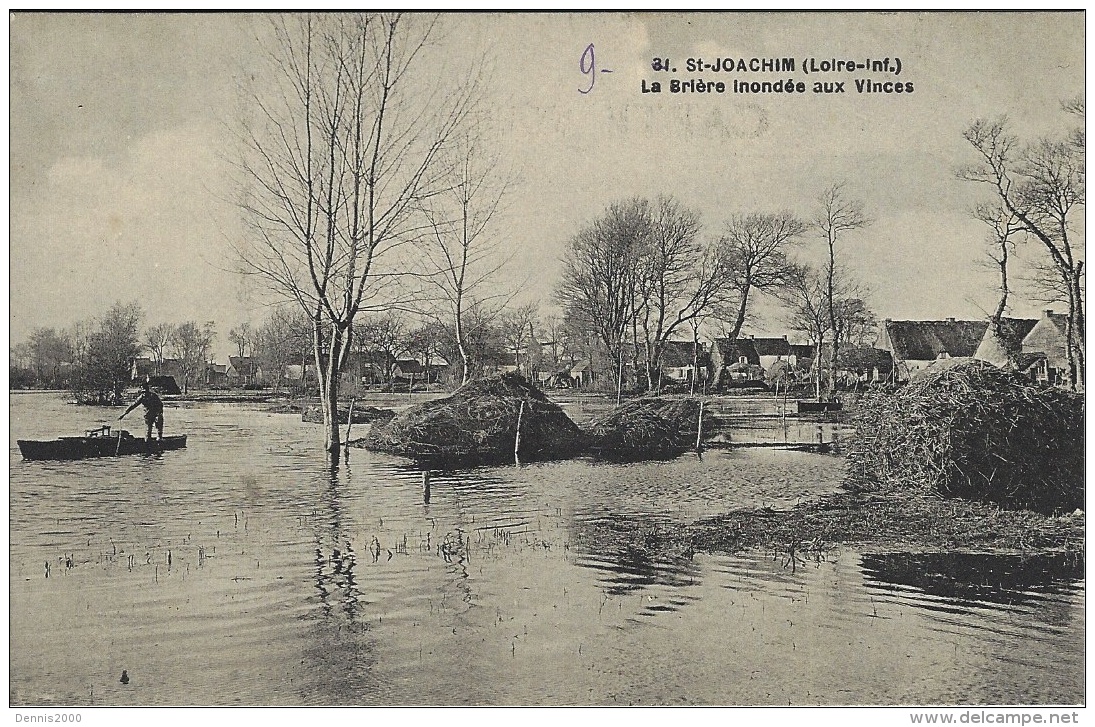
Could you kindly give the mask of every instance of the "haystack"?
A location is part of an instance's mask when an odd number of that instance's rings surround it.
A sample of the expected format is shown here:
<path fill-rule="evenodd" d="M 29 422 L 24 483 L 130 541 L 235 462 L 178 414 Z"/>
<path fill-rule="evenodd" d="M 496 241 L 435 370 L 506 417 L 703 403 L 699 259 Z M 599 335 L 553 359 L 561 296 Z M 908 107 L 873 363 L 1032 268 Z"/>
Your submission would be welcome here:
<path fill-rule="evenodd" d="M 671 399 L 645 397 L 629 401 L 593 421 L 590 427 L 590 452 L 605 459 L 620 460 L 661 459 L 674 457 L 695 446 L 700 405 L 698 400 L 685 398 Z"/>
<path fill-rule="evenodd" d="M 1045 512 L 1084 507 L 1084 404 L 1082 396 L 1054 388 L 1035 386 L 1021 376 L 980 361 L 968 361 L 953 365 L 934 367 L 900 390 L 875 392 L 862 398 L 854 420 L 856 432 L 849 450 L 849 471 L 853 484 L 869 489 L 927 490 L 946 497 L 956 497 Z"/>
<path fill-rule="evenodd" d="M 518 422 L 520 416 L 520 456 L 521 461 L 570 457 L 581 451 L 584 443 L 581 431 L 556 404 L 551 403 L 541 391 L 518 374 L 502 374 L 469 382 L 449 397 L 424 403 L 410 408 L 385 425 L 376 424 L 363 442 L 366 448 L 421 459 L 455 461 L 513 461 Z"/>

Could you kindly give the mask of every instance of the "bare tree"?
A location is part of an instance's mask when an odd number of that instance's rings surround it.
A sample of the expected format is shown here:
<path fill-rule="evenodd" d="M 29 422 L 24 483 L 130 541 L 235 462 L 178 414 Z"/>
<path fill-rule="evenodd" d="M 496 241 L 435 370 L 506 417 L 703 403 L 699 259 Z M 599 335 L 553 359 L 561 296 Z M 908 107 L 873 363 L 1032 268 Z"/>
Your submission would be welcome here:
<path fill-rule="evenodd" d="M 73 384 L 78 401 L 99 404 L 121 404 L 124 386 L 129 382 L 132 362 L 140 350 L 139 335 L 139 325 L 143 314 L 138 303 L 132 302 L 127 304 L 117 303 L 102 316 L 81 326 L 86 335 L 77 349 L 79 353 Z"/>
<path fill-rule="evenodd" d="M 622 380 L 625 337 L 635 318 L 639 271 L 637 262 L 650 244 L 651 217 L 649 203 L 639 198 L 611 204 L 602 217 L 583 228 L 571 238 L 564 253 L 562 278 L 556 289 L 556 299 L 572 322 L 594 333 L 613 362 L 617 381 Z"/>
<path fill-rule="evenodd" d="M 155 370 L 157 374 L 161 374 L 166 352 L 169 348 L 174 332 L 174 324 L 166 323 L 160 323 L 145 330 L 144 334 L 143 345 L 150 353 L 155 364 Z"/>
<path fill-rule="evenodd" d="M 1085 378 L 1085 346 L 1083 300 L 1084 261 L 1080 258 L 1082 246 L 1075 250 L 1071 232 L 1075 217 L 1085 205 L 1085 158 L 1083 131 L 1077 131 L 1061 139 L 1043 138 L 1020 149 L 1015 137 L 1008 132 L 1006 118 L 991 121 L 979 119 L 966 129 L 964 137 L 979 155 L 978 163 L 958 171 L 961 178 L 988 185 L 1004 210 L 1015 218 L 1022 231 L 1041 243 L 1066 294 L 1069 310 L 1066 327 L 1066 335 L 1070 382 L 1073 387 L 1083 386 Z M 1082 101 L 1065 110 L 1082 112 Z"/>
<path fill-rule="evenodd" d="M 789 322 L 793 330 L 803 334 L 814 345 L 813 368 L 816 397 L 821 400 L 821 359 L 824 341 L 830 330 L 828 298 L 828 281 L 825 273 L 805 265 L 795 265 L 788 275 L 787 283 L 778 290 L 777 295 L 790 312 Z"/>
<path fill-rule="evenodd" d="M 477 295 L 480 288 L 495 275 L 506 261 L 498 256 L 498 241 L 490 235 L 490 225 L 511 182 L 502 169 L 499 158 L 486 147 L 481 130 L 476 129 L 460 135 L 451 152 L 449 188 L 431 199 L 424 209 L 431 230 L 420 241 L 418 246 L 426 269 L 423 275 L 451 319 L 462 366 L 461 384 L 467 383 L 470 375 L 471 361 L 465 325 L 465 314 L 469 296 Z"/>
<path fill-rule="evenodd" d="M 300 365 L 300 380 L 304 381 L 307 361 L 312 354 L 311 320 L 297 307 L 280 306 L 273 309 L 269 317 L 254 335 L 253 353 L 258 359 L 265 376 L 273 375 L 275 389 L 279 388 L 288 366 L 293 365 Z"/>
<path fill-rule="evenodd" d="M 642 338 L 648 389 L 660 388 L 662 355 L 673 335 L 702 316 L 712 312 L 725 302 L 729 276 L 717 243 L 704 248 L 699 241 L 700 224 L 698 215 L 671 198 L 661 197 L 651 205 L 650 232 L 645 237 L 648 243 L 639 260 L 635 304 L 636 343 Z"/>
<path fill-rule="evenodd" d="M 513 354 L 516 368 L 519 373 L 524 365 L 527 374 L 531 379 L 531 360 L 528 356 L 533 338 L 534 332 L 533 326 L 538 310 L 538 304 L 531 303 L 518 306 L 502 312 L 498 319 L 498 331 L 507 348 L 507 352 Z M 526 357 L 522 360 L 522 353 L 526 353 Z"/>
<path fill-rule="evenodd" d="M 837 310 L 837 266 L 836 245 L 846 233 L 869 226 L 870 222 L 863 212 L 861 203 L 846 197 L 843 183 L 836 183 L 824 190 L 819 199 L 819 210 L 812 223 L 813 228 L 820 233 L 826 243 L 828 255 L 825 271 L 826 283 L 826 300 L 829 324 L 832 336 L 830 375 L 830 389 L 833 389 L 840 344 L 844 338 L 844 332 L 841 327 L 842 319 Z"/>
<path fill-rule="evenodd" d="M 367 317 L 355 326 L 355 342 L 356 348 L 374 359 L 373 363 L 381 367 L 384 381 L 390 383 L 394 376 L 396 362 L 399 356 L 405 352 L 407 344 L 407 323 L 398 312 L 389 311 L 382 314 Z"/>
<path fill-rule="evenodd" d="M 183 377 L 183 391 L 188 393 L 190 385 L 204 383 L 205 368 L 216 336 L 213 322 L 207 322 L 201 326 L 194 322 L 187 322 L 174 327 L 171 342 L 173 354 L 178 359 Z"/>
<path fill-rule="evenodd" d="M 236 346 L 237 354 L 240 359 L 250 355 L 254 348 L 255 333 L 252 329 L 249 323 L 245 322 L 229 331 L 228 340 Z"/>
<path fill-rule="evenodd" d="M 736 340 L 747 317 L 748 307 L 753 291 L 777 292 L 791 281 L 795 268 L 787 253 L 808 229 L 807 224 L 790 213 L 784 212 L 773 214 L 754 213 L 733 216 L 726 224 L 724 233 L 718 243 L 724 266 L 729 273 L 737 304 L 727 336 L 732 340 Z"/>
<path fill-rule="evenodd" d="M 787 307 L 791 329 L 804 335 L 814 346 L 813 369 L 816 395 L 820 401 L 822 393 L 822 371 L 829 368 L 828 383 L 830 391 L 835 383 L 835 357 L 823 362 L 824 343 L 828 342 L 831 348 L 837 333 L 842 336 L 836 347 L 843 343 L 866 344 L 877 327 L 877 320 L 863 300 L 864 292 L 860 285 L 854 281 L 848 271 L 839 265 L 831 272 L 826 264 L 819 269 L 806 265 L 796 264 L 788 274 L 787 283 L 776 291 L 776 297 Z M 834 316 L 838 325 L 832 324 Z"/>
<path fill-rule="evenodd" d="M 253 116 L 244 123 L 242 172 L 245 184 L 242 206 L 253 229 L 249 248 L 239 251 L 243 269 L 265 282 L 276 295 L 295 301 L 310 318 L 327 451 L 336 458 L 340 447 L 337 413 L 340 373 L 351 349 L 353 321 L 364 306 L 374 306 L 401 271 L 398 262 L 382 268 L 381 264 L 398 246 L 421 235 L 416 215 L 426 200 L 444 188 L 445 168 L 439 163 L 444 149 L 469 112 L 473 96 L 471 85 L 442 86 L 433 68 L 422 65 L 420 55 L 435 30 L 436 18 L 421 15 L 343 13 L 282 16 L 274 18 L 269 77 L 249 101 Z"/>

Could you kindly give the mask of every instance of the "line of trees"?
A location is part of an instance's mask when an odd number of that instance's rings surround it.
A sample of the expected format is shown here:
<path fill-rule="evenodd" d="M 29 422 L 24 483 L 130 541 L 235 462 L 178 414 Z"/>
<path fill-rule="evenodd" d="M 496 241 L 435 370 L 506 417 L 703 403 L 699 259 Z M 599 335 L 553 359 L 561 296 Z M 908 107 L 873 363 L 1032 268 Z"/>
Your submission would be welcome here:
<path fill-rule="evenodd" d="M 26 341 L 11 350 L 9 373 L 10 386 L 14 388 L 55 388 L 72 390 L 80 402 L 98 404 L 121 404 L 124 389 L 129 385 L 132 362 L 141 350 L 139 339 L 142 314 L 140 306 L 136 302 L 116 304 L 99 316 L 76 323 L 68 329 L 38 328 L 33 331 Z"/>
<path fill-rule="evenodd" d="M 165 361 L 174 360 L 170 374 L 180 378 L 179 385 L 184 389 L 205 383 L 206 366 L 211 362 L 216 334 L 214 323 L 185 322 L 180 324 L 161 323 L 141 329 L 144 314 L 138 302 L 116 304 L 101 315 L 76 323 L 67 329 L 41 328 L 34 330 L 25 342 L 11 349 L 10 384 L 13 388 L 51 388 L 72 390 L 80 402 L 109 405 L 121 403 L 123 390 L 131 384 L 135 359 L 146 355 L 152 360 L 152 374 L 168 373 L 164 368 Z"/>
<path fill-rule="evenodd" d="M 792 328 L 805 334 L 814 345 L 818 361 L 826 341 L 831 362 L 837 360 L 840 346 L 857 336 L 864 320 L 873 321 L 862 288 L 839 262 L 838 244 L 849 233 L 869 224 L 858 202 L 848 198 L 842 185 L 833 185 L 820 195 L 817 214 L 808 221 L 790 212 L 733 214 L 725 221 L 720 234 L 703 241 L 699 216 L 671 197 L 637 198 L 611 203 L 600 217 L 580 229 L 568 242 L 563 258 L 563 273 L 554 295 L 574 340 L 586 340 L 602 360 L 610 361 L 617 384 L 622 386 L 628 362 L 644 379 L 630 383 L 652 390 L 659 388 L 662 359 L 669 342 L 690 331 L 697 354 L 700 324 L 714 325 L 735 341 L 750 317 L 757 296 L 766 295 L 786 304 Z M 826 243 L 826 261 L 817 268 L 797 261 L 794 252 L 812 235 Z"/>

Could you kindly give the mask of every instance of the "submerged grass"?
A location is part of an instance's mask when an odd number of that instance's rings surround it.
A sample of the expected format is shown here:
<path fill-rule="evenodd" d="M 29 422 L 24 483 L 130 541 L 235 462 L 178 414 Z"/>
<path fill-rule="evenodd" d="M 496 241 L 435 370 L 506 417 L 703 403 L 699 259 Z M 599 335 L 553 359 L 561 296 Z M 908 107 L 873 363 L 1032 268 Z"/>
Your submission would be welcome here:
<path fill-rule="evenodd" d="M 1023 510 L 1007 510 L 993 504 L 921 495 L 882 495 L 871 493 L 842 492 L 783 511 L 767 509 L 734 512 L 703 520 L 686 527 L 684 532 L 697 551 L 734 552 L 753 547 L 782 549 L 804 543 L 865 546 L 885 550 L 930 549 L 936 550 L 1083 551 L 1086 517 L 1081 513 L 1054 516 Z"/>

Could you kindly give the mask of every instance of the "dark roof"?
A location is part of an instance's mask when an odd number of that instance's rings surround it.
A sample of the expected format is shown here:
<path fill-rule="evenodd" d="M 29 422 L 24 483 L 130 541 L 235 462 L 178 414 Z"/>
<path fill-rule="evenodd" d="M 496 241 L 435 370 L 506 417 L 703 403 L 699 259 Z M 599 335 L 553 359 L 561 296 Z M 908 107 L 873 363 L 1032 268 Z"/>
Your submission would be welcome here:
<path fill-rule="evenodd" d="M 808 344 L 791 344 L 790 348 L 791 350 L 791 354 L 799 358 L 803 358 L 812 359 L 815 354 L 815 346 Z"/>
<path fill-rule="evenodd" d="M 154 376 L 149 377 L 148 382 L 151 388 L 163 394 L 172 395 L 177 395 L 182 393 L 174 377 L 166 375 Z"/>
<path fill-rule="evenodd" d="M 660 362 L 663 367 L 686 367 L 692 365 L 696 354 L 694 341 L 678 341 L 670 340 L 664 342 Z M 700 363 L 703 363 L 705 353 L 701 344 L 699 352 Z"/>
<path fill-rule="evenodd" d="M 759 365 L 760 359 L 753 339 L 744 339 L 740 338 L 733 342 L 728 338 L 717 338 L 714 343 L 723 358 L 724 365 L 728 366 L 739 361 L 743 355 L 749 363 Z"/>
<path fill-rule="evenodd" d="M 758 337 L 751 339 L 759 356 L 789 356 L 791 352 L 790 344 L 786 338 Z"/>
<path fill-rule="evenodd" d="M 239 372 L 251 371 L 250 370 L 257 365 L 252 357 L 229 356 L 229 362 L 232 368 Z"/>
<path fill-rule="evenodd" d="M 845 346 L 840 348 L 838 354 L 839 362 L 838 369 L 856 371 L 860 373 L 869 373 L 876 368 L 882 374 L 889 374 L 893 369 L 893 359 L 889 351 L 868 346 Z"/>
<path fill-rule="evenodd" d="M 1062 336 L 1066 335 L 1067 327 L 1068 315 L 1063 313 L 1055 313 L 1049 312 L 1042 317 L 1049 319 Z"/>
<path fill-rule="evenodd" d="M 414 359 L 397 359 L 395 364 L 403 374 L 417 374 L 425 372 L 425 367 L 418 361 Z"/>
<path fill-rule="evenodd" d="M 936 359 L 944 353 L 951 357 L 973 357 L 988 327 L 988 321 L 964 321 L 946 320 L 944 321 L 886 321 L 884 325 L 895 356 L 901 360 L 929 360 Z"/>

